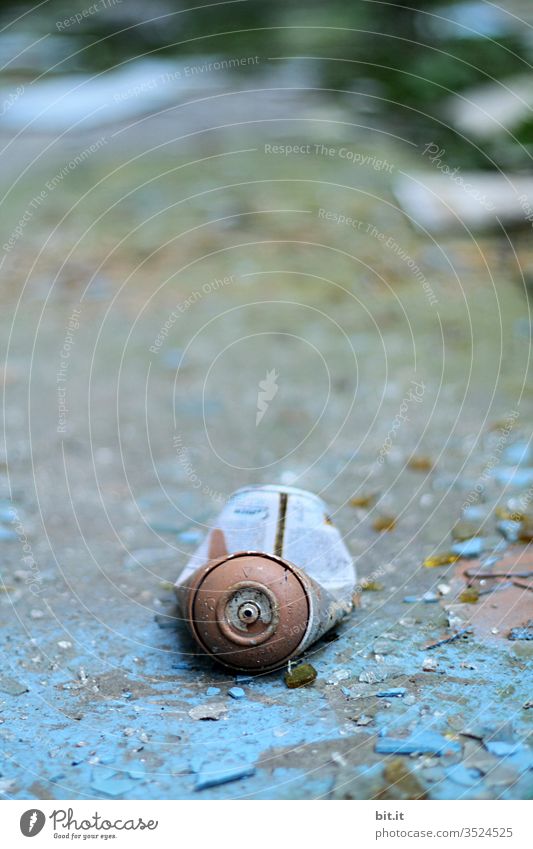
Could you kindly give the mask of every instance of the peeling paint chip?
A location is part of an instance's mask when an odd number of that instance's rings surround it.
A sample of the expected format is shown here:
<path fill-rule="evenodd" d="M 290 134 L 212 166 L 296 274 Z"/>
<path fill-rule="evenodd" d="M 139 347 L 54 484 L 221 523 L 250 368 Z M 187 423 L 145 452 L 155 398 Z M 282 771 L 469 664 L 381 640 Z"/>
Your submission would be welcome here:
<path fill-rule="evenodd" d="M 227 705 L 223 702 L 213 702 L 208 704 L 195 706 L 195 707 L 188 711 L 190 717 L 195 720 L 211 720 L 215 721 L 220 719 L 223 714 L 228 710 Z"/>

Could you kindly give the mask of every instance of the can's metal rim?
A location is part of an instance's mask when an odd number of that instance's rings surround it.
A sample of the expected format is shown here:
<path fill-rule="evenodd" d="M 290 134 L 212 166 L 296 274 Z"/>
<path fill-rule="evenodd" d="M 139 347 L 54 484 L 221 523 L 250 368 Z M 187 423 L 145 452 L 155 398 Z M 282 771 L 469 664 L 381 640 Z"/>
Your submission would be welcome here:
<path fill-rule="evenodd" d="M 299 653 L 301 644 L 305 644 L 312 625 L 312 614 L 309 588 L 306 574 L 293 563 L 277 555 L 255 550 L 244 550 L 217 558 L 207 563 L 199 581 L 190 590 L 188 602 L 188 611 L 189 625 L 196 640 L 201 645 L 208 656 L 214 656 L 212 651 L 203 640 L 194 617 L 194 607 L 197 594 L 208 575 L 215 569 L 224 563 L 239 558 L 253 556 L 271 560 L 290 570 L 299 582 L 306 600 L 308 611 L 308 622 L 302 638 L 289 656 L 280 661 L 268 666 L 263 666 L 256 672 L 261 673 L 268 672 L 284 666 L 286 662 Z M 217 661 L 223 665 L 235 670 L 241 670 L 252 674 L 253 670 L 246 666 L 241 666 L 216 655 Z"/>

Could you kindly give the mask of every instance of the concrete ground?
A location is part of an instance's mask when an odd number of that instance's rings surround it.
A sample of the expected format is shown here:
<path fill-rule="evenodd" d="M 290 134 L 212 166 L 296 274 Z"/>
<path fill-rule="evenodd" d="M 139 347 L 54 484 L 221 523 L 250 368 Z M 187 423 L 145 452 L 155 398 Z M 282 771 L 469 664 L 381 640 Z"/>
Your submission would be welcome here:
<path fill-rule="evenodd" d="M 234 105 L 245 126 L 174 140 L 232 113 L 232 106 L 207 114 L 195 105 L 131 128 L 112 126 L 47 147 L 50 138 L 29 136 L 14 148 L 11 172 L 1 177 L 11 213 L 2 230 L 3 253 L 0 325 L 5 348 L 5 441 L 0 450 L 1 675 L 0 680 L 1 793 L 8 798 L 531 798 L 533 754 L 527 738 L 532 719 L 531 638 L 509 639 L 509 632 L 533 617 L 527 576 L 518 602 L 506 588 L 463 602 L 461 569 L 494 568 L 503 556 L 506 570 L 528 573 L 533 562 L 524 542 L 503 550 L 494 509 L 529 490 L 532 395 L 529 373 L 530 328 L 526 285 L 533 262 L 529 232 L 472 234 L 462 229 L 432 236 L 406 218 L 394 200 L 394 180 L 421 164 L 420 152 L 401 139 L 352 127 L 350 109 L 332 114 L 322 100 L 299 98 L 301 112 L 250 95 Z M 357 610 L 306 656 L 319 673 L 313 686 L 289 691 L 281 671 L 243 680 L 199 656 L 176 616 L 172 584 L 228 494 L 243 484 L 284 481 L 324 496 L 353 554 L 360 579 L 369 578 Z M 426 569 L 424 559 L 451 549 L 451 529 L 465 515 L 482 537 L 485 557 Z M 275 368 L 280 389 L 256 427 L 258 383 Z M 197 720 L 192 708 L 213 703 L 218 720 Z M 66 164 L 95 143 L 98 147 L 71 170 Z M 234 685 L 245 690 L 240 700 L 227 695 Z M 27 211 L 20 235 L 14 229 Z"/>

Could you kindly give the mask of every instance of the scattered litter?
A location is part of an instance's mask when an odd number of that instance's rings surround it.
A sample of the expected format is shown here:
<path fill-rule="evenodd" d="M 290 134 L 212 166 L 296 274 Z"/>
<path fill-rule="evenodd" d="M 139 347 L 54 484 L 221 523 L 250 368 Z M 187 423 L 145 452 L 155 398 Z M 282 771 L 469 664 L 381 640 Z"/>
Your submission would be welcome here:
<path fill-rule="evenodd" d="M 72 644 L 70 641 L 62 640 L 57 642 L 58 647 L 63 650 L 67 650 L 71 648 L 72 648 Z"/>
<path fill-rule="evenodd" d="M 525 590 L 533 591 L 533 584 L 527 584 L 517 580 L 512 580 L 511 584 L 522 589 L 527 589 Z M 509 584 L 506 584 L 502 586 L 509 586 Z"/>
<path fill-rule="evenodd" d="M 28 687 L 15 679 L 7 676 L 0 676 L 0 691 L 9 695 L 21 695 L 28 692 Z"/>
<path fill-rule="evenodd" d="M 429 568 L 434 568 L 455 563 L 460 559 L 459 555 L 453 552 L 445 552 L 428 557 L 423 562 L 424 567 Z"/>
<path fill-rule="evenodd" d="M 452 752 L 460 752 L 461 748 L 460 744 L 454 741 L 450 741 L 438 733 L 426 730 L 415 732 L 410 738 L 401 738 L 383 737 L 378 739 L 375 745 L 375 752 L 381 754 L 433 754 L 439 756 L 446 753 Z"/>
<path fill-rule="evenodd" d="M 460 521 L 453 527 L 451 534 L 453 539 L 457 541 L 466 541 L 477 536 L 479 533 L 479 525 L 465 521 Z"/>
<path fill-rule="evenodd" d="M 423 650 L 430 650 L 437 647 L 450 643 L 460 638 L 468 637 L 466 636 L 472 631 L 471 627 L 465 627 L 449 635 L 444 635 L 436 641 L 427 644 L 423 646 Z"/>
<path fill-rule="evenodd" d="M 521 522 L 508 519 L 497 522 L 497 529 L 508 542 L 516 542 L 521 538 L 522 524 Z"/>
<path fill-rule="evenodd" d="M 513 641 L 518 640 L 525 640 L 529 641 L 533 640 L 533 620 L 531 620 L 525 625 L 520 627 L 512 628 L 508 635 L 508 639 Z"/>
<path fill-rule="evenodd" d="M 396 667 L 382 667 L 370 668 L 362 671 L 358 677 L 359 682 L 371 684 L 380 683 L 388 679 L 398 676 L 402 671 Z"/>
<path fill-rule="evenodd" d="M 210 697 L 217 695 L 219 695 L 221 691 L 220 688 L 216 687 L 209 687 L 206 692 L 206 695 Z"/>
<path fill-rule="evenodd" d="M 228 710 L 226 702 L 213 702 L 208 704 L 196 706 L 189 710 L 188 715 L 195 720 L 209 720 L 216 721 L 220 719 L 224 713 Z"/>
<path fill-rule="evenodd" d="M 393 531 L 396 527 L 397 523 L 397 519 L 395 517 L 388 515 L 383 515 L 376 518 L 373 523 L 373 529 L 377 532 L 388 532 Z"/>
<path fill-rule="evenodd" d="M 380 698 L 388 698 L 403 697 L 407 692 L 406 688 L 401 687 L 399 688 L 393 688 L 386 690 L 380 691 L 376 693 L 376 696 Z"/>
<path fill-rule="evenodd" d="M 245 692 L 242 688 L 238 687 L 233 687 L 228 690 L 228 695 L 232 698 L 236 700 L 244 699 L 246 696 Z"/>
<path fill-rule="evenodd" d="M 487 572 L 489 571 L 470 570 L 466 569 L 464 573 L 465 577 L 472 578 L 486 579 L 493 578 L 524 578 L 533 577 L 533 571 L 514 572 L 508 571 L 495 571 Z"/>
<path fill-rule="evenodd" d="M 427 456 L 412 456 L 409 460 L 407 464 L 408 468 L 414 471 L 421 472 L 428 472 L 432 470 L 434 466 L 433 461 Z"/>
<path fill-rule="evenodd" d="M 474 604 L 478 602 L 480 595 L 479 591 L 474 587 L 469 587 L 460 594 L 458 599 L 460 603 L 465 603 Z"/>
<path fill-rule="evenodd" d="M 456 783 L 466 787 L 471 787 L 478 783 L 482 780 L 481 772 L 477 769 L 472 767 L 468 767 L 463 764 L 456 764 L 444 770 L 446 777 Z"/>
<path fill-rule="evenodd" d="M 424 789 L 413 772 L 407 768 L 404 760 L 400 758 L 394 758 L 384 766 L 383 775 L 386 782 L 386 794 L 385 798 L 390 798 L 391 789 L 394 793 L 394 798 L 409 799 L 415 800 L 428 798 Z"/>
<path fill-rule="evenodd" d="M 197 791 L 206 789 L 234 781 L 253 776 L 256 770 L 254 766 L 249 764 L 235 764 L 215 770 L 210 770 L 208 766 L 204 767 L 198 772 L 194 788 Z"/>
<path fill-rule="evenodd" d="M 484 537 L 474 537 L 473 538 L 460 542 L 454 543 L 452 546 L 452 552 L 462 558 L 469 558 L 478 557 L 487 548 L 488 542 Z"/>
<path fill-rule="evenodd" d="M 448 595 L 451 589 L 450 585 L 442 583 L 441 583 L 437 585 L 437 589 L 439 593 L 443 596 L 444 596 Z"/>
<path fill-rule="evenodd" d="M 371 507 L 377 501 L 378 493 L 373 492 L 365 495 L 357 496 L 352 497 L 349 502 L 350 506 L 355 508 L 366 509 Z"/>
<path fill-rule="evenodd" d="M 439 601 L 439 596 L 433 592 L 429 591 L 420 596 L 405 596 L 403 600 L 406 603 L 416 603 L 420 602 L 425 603 L 435 603 Z"/>
<path fill-rule="evenodd" d="M 387 655 L 393 653 L 398 647 L 390 640 L 382 638 L 378 638 L 373 642 L 372 650 L 375 655 Z"/>
<path fill-rule="evenodd" d="M 431 672 L 435 671 L 438 667 L 438 661 L 431 657 L 425 658 L 422 666 L 422 670 L 427 672 Z"/>
<path fill-rule="evenodd" d="M 284 678 L 286 686 L 291 689 L 297 688 L 311 684 L 317 679 L 317 670 L 310 664 L 301 664 L 285 674 Z"/>
<path fill-rule="evenodd" d="M 361 589 L 364 591 L 376 592 L 384 590 L 384 586 L 381 582 L 377 581 L 363 579 L 361 582 Z"/>
<path fill-rule="evenodd" d="M 351 670 L 344 668 L 340 668 L 333 671 L 327 680 L 326 683 L 330 685 L 336 685 L 341 681 L 350 678 L 352 674 Z"/>

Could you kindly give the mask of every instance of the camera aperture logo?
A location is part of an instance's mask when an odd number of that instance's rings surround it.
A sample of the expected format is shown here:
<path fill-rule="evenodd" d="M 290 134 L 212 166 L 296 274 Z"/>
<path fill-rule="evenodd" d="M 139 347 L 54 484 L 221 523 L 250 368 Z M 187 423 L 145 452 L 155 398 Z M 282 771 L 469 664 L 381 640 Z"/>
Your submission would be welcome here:
<path fill-rule="evenodd" d="M 267 372 L 265 378 L 259 382 L 258 386 L 256 422 L 256 427 L 260 424 L 271 402 L 277 394 L 279 388 L 277 382 L 279 375 L 274 368 Z"/>
<path fill-rule="evenodd" d="M 23 835 L 27 837 L 33 837 L 40 833 L 44 826 L 46 821 L 45 813 L 37 809 L 30 809 L 23 813 L 20 819 L 20 829 Z"/>

